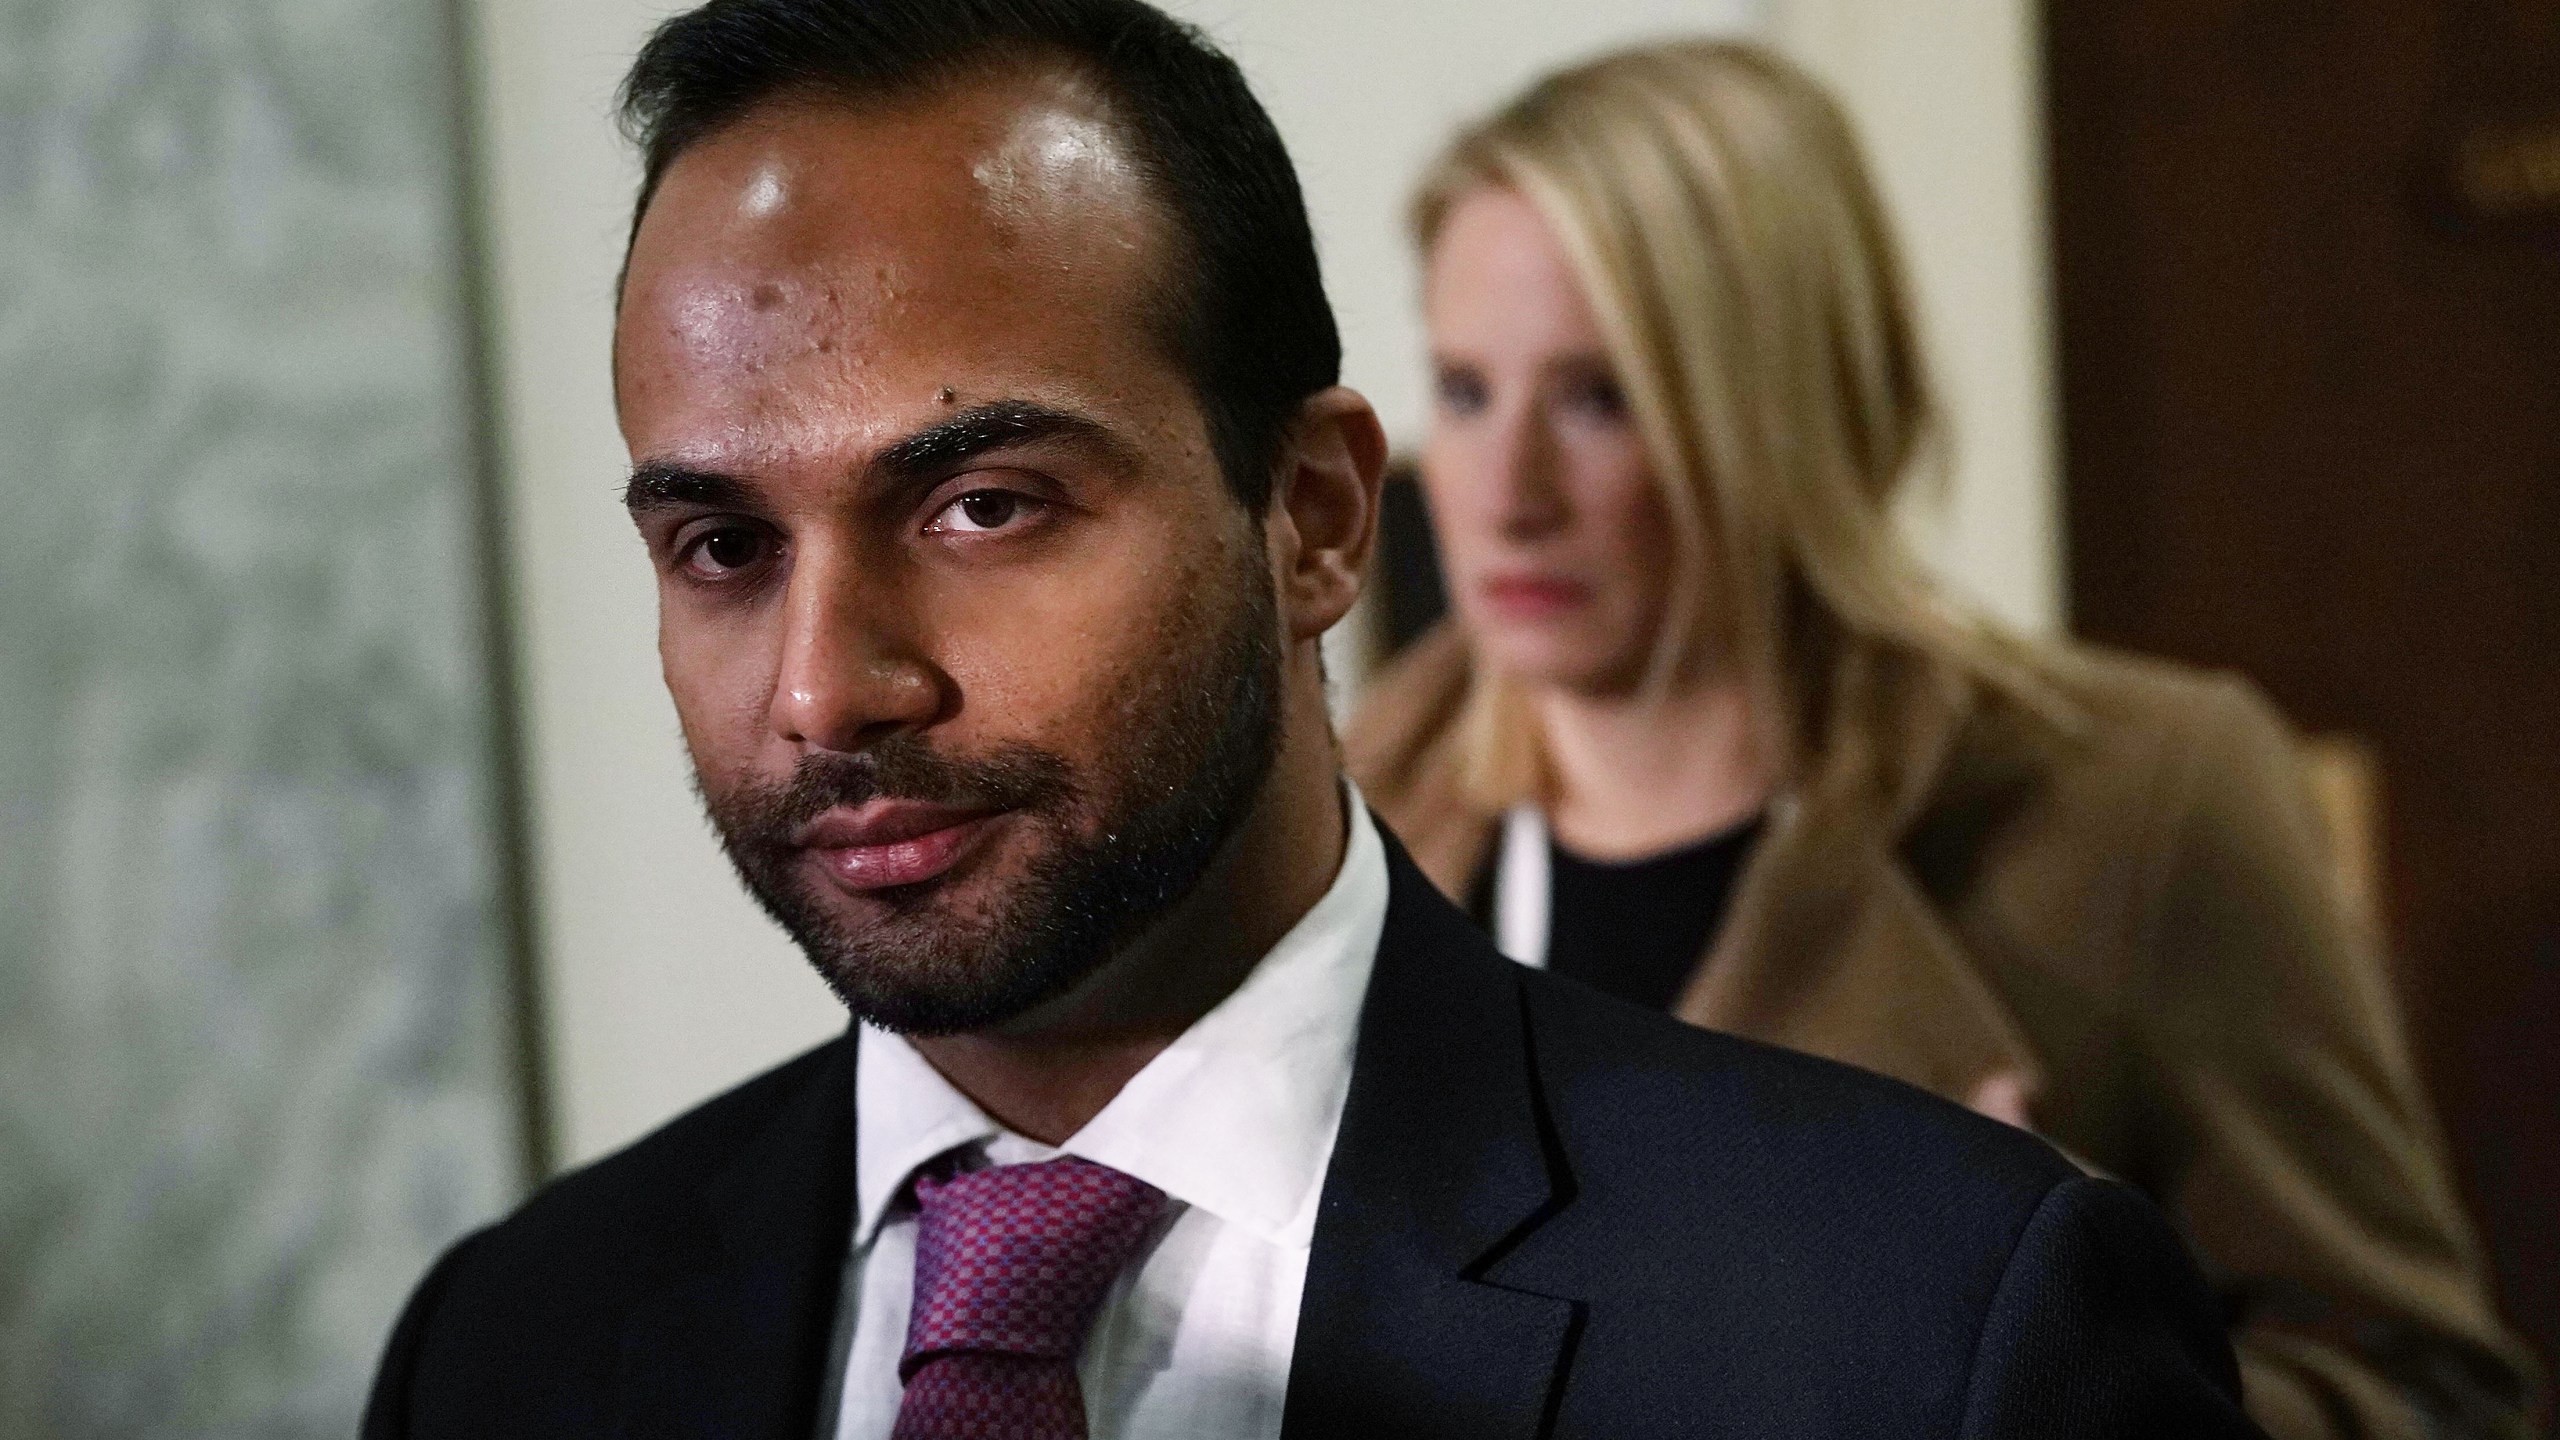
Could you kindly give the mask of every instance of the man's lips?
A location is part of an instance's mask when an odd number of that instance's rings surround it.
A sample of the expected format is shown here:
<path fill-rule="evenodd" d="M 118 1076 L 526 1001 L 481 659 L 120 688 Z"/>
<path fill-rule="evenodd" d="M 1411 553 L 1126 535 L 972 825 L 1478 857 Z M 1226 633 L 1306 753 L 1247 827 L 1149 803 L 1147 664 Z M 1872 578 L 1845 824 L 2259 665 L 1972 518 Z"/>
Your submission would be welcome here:
<path fill-rule="evenodd" d="M 946 873 L 962 859 L 973 844 L 1004 812 L 886 799 L 828 811 L 800 828 L 793 842 L 811 855 L 838 885 L 851 891 L 866 892 L 922 883 Z"/>

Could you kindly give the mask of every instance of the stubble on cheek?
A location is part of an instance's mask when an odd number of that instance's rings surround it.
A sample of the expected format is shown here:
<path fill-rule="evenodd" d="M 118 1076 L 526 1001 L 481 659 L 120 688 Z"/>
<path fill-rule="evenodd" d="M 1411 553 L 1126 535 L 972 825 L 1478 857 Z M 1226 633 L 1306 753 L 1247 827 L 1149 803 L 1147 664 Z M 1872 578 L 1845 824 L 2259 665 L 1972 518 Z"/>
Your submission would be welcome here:
<path fill-rule="evenodd" d="M 771 738 L 771 709 L 777 676 L 768 639 L 668 613 L 683 600 L 662 592 L 659 648 L 664 682 L 674 707 L 697 795 L 707 803 L 759 780 L 756 763 Z"/>
<path fill-rule="evenodd" d="M 1143 614 L 1125 616 L 1100 628 L 1112 643 L 1094 662 L 1098 698 L 1088 742 L 1101 757 L 1122 756 L 1115 767 L 1162 774 L 1170 757 L 1162 752 L 1202 738 L 1167 729 L 1162 720 L 1168 712 L 1200 712 L 1203 699 L 1193 693 L 1215 668 L 1220 644 L 1245 617 L 1235 612 L 1246 601 L 1242 586 L 1257 579 L 1241 572 L 1246 559 L 1233 538 L 1224 535 L 1167 566 L 1155 601 Z M 1147 751 L 1141 758 L 1128 754 L 1132 743 Z"/>

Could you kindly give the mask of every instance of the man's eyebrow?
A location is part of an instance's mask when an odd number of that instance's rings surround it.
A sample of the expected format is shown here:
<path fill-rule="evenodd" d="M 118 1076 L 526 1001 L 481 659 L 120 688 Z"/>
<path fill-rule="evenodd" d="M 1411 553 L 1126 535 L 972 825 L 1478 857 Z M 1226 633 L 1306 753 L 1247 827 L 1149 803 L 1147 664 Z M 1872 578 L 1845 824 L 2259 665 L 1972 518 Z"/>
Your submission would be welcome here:
<path fill-rule="evenodd" d="M 751 489 L 737 478 L 671 461 L 653 460 L 638 463 L 626 484 L 623 497 L 626 507 L 635 514 L 662 508 L 680 506 L 719 509 L 745 507 L 750 501 Z"/>
<path fill-rule="evenodd" d="M 986 451 L 1050 440 L 1064 440 L 1103 451 L 1117 460 L 1134 461 L 1135 449 L 1120 436 L 1095 419 L 1028 401 L 1004 400 L 978 406 L 903 439 L 881 451 L 870 467 L 891 483 L 918 483 L 935 479 Z"/>
<path fill-rule="evenodd" d="M 892 485 L 926 484 L 981 454 L 1013 446 L 1060 440 L 1095 448 L 1119 460 L 1134 463 L 1135 447 L 1093 418 L 1028 401 L 1006 400 L 975 407 L 893 443 L 876 456 L 869 467 Z M 624 505 L 635 514 L 676 506 L 716 509 L 746 508 L 753 503 L 754 489 L 737 477 L 671 460 L 649 460 L 636 465 L 624 488 Z"/>

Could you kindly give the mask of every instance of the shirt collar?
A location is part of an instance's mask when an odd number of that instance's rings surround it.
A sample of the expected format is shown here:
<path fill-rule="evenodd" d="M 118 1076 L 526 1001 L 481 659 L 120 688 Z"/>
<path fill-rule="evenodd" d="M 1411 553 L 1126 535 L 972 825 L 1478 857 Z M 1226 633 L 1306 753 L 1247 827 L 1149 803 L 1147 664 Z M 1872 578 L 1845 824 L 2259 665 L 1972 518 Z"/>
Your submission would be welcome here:
<path fill-rule="evenodd" d="M 1320 1193 L 1346 1099 L 1359 1016 L 1383 927 L 1389 891 L 1384 846 L 1357 789 L 1345 784 L 1349 834 L 1343 862 L 1329 890 L 1265 956 L 1239 987 L 1155 1057 L 1060 1151 L 1116 1168 L 1274 1244 L 1305 1247 L 1311 1240 Z M 865 1025 L 856 1057 L 858 1243 L 868 1244 L 916 1168 L 957 1147 L 1004 1139 L 1008 1150 L 1032 1143 L 1010 1135 L 941 1076 L 904 1039 Z"/>
<path fill-rule="evenodd" d="M 920 1166 L 958 1147 L 983 1143 L 1005 1132 L 936 1071 L 903 1038 L 865 1023 L 862 1027 L 856 1054 L 856 1151 L 857 1245 L 868 1245 L 909 1178 Z"/>

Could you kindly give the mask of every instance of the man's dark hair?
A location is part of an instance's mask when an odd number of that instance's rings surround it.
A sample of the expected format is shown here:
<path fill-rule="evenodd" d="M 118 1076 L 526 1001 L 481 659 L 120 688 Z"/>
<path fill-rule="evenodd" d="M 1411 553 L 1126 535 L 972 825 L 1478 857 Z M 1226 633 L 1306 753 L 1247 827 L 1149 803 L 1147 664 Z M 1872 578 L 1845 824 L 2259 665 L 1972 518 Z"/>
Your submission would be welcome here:
<path fill-rule="evenodd" d="M 1167 339 L 1196 392 L 1227 482 L 1257 516 L 1269 503 L 1280 440 L 1303 400 L 1339 378 L 1340 347 L 1297 180 L 1280 137 L 1234 63 L 1195 30 L 1138 0 L 712 0 L 661 25 L 640 52 L 622 90 L 622 122 L 645 162 L 633 233 L 670 166 L 684 153 L 767 103 L 796 95 L 861 100 L 903 97 L 990 64 L 1062 62 L 1096 80 L 1178 235 Z"/>

